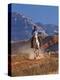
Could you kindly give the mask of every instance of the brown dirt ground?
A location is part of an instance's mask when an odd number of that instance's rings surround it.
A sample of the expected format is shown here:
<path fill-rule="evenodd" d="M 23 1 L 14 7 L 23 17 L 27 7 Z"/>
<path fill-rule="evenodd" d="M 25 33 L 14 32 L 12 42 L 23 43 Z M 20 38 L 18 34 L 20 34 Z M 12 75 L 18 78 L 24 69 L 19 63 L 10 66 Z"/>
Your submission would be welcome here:
<path fill-rule="evenodd" d="M 58 55 L 57 54 L 53 54 L 49 55 L 48 54 L 44 54 L 44 57 L 40 59 L 36 60 L 37 59 L 33 59 L 31 60 L 27 59 L 27 54 L 13 54 L 15 55 L 11 55 L 11 72 L 12 76 L 23 76 L 36 75 L 41 75 L 45 74 L 43 75 L 50 74 L 54 74 L 58 73 Z M 9 62 L 9 64 L 10 64 L 10 63 Z"/>

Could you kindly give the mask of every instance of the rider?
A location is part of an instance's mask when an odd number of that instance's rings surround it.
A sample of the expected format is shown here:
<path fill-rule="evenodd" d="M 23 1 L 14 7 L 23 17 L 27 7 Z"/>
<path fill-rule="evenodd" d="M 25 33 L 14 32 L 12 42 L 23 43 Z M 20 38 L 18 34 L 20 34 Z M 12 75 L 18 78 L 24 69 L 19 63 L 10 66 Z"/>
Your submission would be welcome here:
<path fill-rule="evenodd" d="M 32 37 L 34 37 L 36 41 L 37 48 L 39 48 L 39 45 L 38 34 L 37 26 L 34 25 L 32 32 Z"/>
<path fill-rule="evenodd" d="M 34 25 L 32 32 L 32 36 L 35 36 L 33 35 L 37 34 L 37 27 Z"/>

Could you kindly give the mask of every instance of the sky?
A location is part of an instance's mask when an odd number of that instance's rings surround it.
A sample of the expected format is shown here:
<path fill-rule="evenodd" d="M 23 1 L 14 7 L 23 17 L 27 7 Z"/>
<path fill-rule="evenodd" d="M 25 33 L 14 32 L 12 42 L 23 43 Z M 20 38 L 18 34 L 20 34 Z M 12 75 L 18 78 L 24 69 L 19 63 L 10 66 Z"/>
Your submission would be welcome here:
<path fill-rule="evenodd" d="M 34 23 L 39 22 L 45 24 L 51 24 L 58 25 L 58 6 L 50 6 L 38 5 L 34 5 L 20 4 L 12 4 L 12 12 L 15 12 L 22 13 L 24 16 L 32 18 L 32 20 Z"/>

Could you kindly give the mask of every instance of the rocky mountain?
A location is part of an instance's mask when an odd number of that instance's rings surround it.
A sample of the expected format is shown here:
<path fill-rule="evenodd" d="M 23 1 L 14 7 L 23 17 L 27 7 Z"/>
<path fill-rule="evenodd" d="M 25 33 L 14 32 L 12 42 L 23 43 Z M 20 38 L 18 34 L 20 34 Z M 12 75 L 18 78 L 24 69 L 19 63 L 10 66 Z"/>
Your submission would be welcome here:
<path fill-rule="evenodd" d="M 11 26 L 11 41 L 14 42 L 12 41 L 26 40 L 30 39 L 32 35 L 31 36 L 32 30 L 33 23 L 32 25 L 31 22 L 32 20 L 30 18 L 26 17 L 22 14 L 21 13 L 11 12 L 11 24 L 10 22 Z M 58 26 L 51 24 L 43 24 L 39 22 L 37 23 L 35 23 L 38 27 L 39 25 L 38 32 L 41 32 L 43 36 L 49 36 L 54 33 L 55 34 L 54 32 L 58 32 Z M 8 12 L 8 14 L 9 14 L 9 13 Z"/>
<path fill-rule="evenodd" d="M 25 18 L 22 14 L 18 13 L 11 13 L 11 39 L 14 41 L 16 41 L 28 39 L 31 37 L 31 32 L 32 30 L 31 25 L 26 17 Z"/>
<path fill-rule="evenodd" d="M 55 34 L 53 33 L 58 32 L 58 26 L 53 24 L 43 24 L 39 22 L 37 23 L 36 24 L 41 27 L 42 30 L 46 30 L 45 31 L 49 36 Z"/>
<path fill-rule="evenodd" d="M 42 40 L 42 46 L 41 47 L 46 51 L 58 51 L 58 36 L 59 35 L 55 34 L 51 36 L 48 36 Z"/>

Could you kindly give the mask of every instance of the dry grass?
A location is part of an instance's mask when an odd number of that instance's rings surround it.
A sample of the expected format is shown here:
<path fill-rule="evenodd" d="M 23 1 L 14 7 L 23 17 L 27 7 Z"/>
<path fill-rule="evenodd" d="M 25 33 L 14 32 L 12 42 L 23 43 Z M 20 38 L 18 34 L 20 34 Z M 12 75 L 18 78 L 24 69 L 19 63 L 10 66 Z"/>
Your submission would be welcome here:
<path fill-rule="evenodd" d="M 28 55 L 26 54 L 18 54 L 14 55 L 11 55 L 11 61 L 12 59 L 11 65 L 12 69 L 11 67 L 12 71 L 11 69 L 12 74 L 11 72 L 12 76 L 22 76 L 35 75 L 39 75 L 42 74 L 40 75 L 45 74 L 49 74 L 58 73 L 58 56 L 57 56 L 54 54 L 49 56 L 48 54 L 44 54 L 44 58 L 38 59 L 40 60 L 34 60 L 36 59 L 31 60 L 27 59 Z"/>

